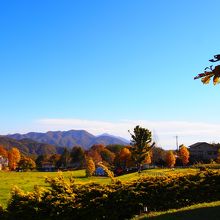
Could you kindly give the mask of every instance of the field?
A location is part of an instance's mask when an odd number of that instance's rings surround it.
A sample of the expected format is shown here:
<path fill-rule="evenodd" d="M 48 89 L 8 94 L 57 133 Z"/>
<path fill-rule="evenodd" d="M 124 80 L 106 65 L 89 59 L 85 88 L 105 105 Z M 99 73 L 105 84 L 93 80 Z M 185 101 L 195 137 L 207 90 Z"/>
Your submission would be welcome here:
<path fill-rule="evenodd" d="M 133 219 L 134 220 L 183 220 L 205 220 L 209 219 L 214 220 L 219 220 L 220 218 L 220 201 L 216 201 L 218 202 L 204 203 L 198 204 L 187 207 L 186 207 L 179 209 L 175 209 L 162 212 L 152 212 L 148 214 L 142 215 L 138 217 Z"/>
<path fill-rule="evenodd" d="M 26 191 L 32 191 L 35 185 L 42 186 L 48 186 L 45 182 L 45 177 L 55 177 L 59 174 L 56 172 L 0 172 L 0 204 L 5 207 L 10 196 L 10 191 L 15 185 Z M 162 175 L 166 175 L 170 173 L 194 173 L 198 171 L 195 169 L 177 169 L 173 170 L 169 169 L 151 169 L 143 171 L 141 174 L 136 173 L 126 174 L 116 178 L 122 181 L 128 181 L 136 179 L 142 176 L 151 175 L 156 175 L 160 176 Z M 105 177 L 94 177 L 86 178 L 84 170 L 74 171 L 61 172 L 65 178 L 71 177 L 75 178 L 76 183 L 83 183 L 94 182 L 102 184 L 108 184 L 111 182 L 109 178 Z"/>

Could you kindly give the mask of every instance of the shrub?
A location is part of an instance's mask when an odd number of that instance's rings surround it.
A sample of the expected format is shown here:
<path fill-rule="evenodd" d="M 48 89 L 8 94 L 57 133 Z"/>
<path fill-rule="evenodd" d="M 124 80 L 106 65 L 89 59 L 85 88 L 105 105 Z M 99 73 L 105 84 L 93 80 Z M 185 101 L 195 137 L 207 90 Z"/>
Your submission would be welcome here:
<path fill-rule="evenodd" d="M 208 202 L 220 200 L 220 171 L 206 171 L 193 174 L 175 174 L 167 176 L 153 176 L 145 177 L 125 183 L 115 182 L 109 185 L 102 185 L 93 183 L 85 184 L 75 184 L 73 179 L 65 180 L 62 175 L 52 179 L 46 179 L 50 186 L 46 189 L 36 188 L 33 192 L 25 193 L 16 188 L 12 193 L 12 196 L 7 208 L 9 219 L 33 219 L 31 220 L 39 219 L 58 220 L 87 219 L 93 220 L 100 219 L 116 220 L 119 219 L 129 219 L 140 212 L 146 205 L 149 211 L 165 210 L 173 208 L 178 208 L 197 203 Z"/>
<path fill-rule="evenodd" d="M 89 177 L 93 175 L 95 171 L 95 164 L 92 158 L 91 157 L 87 157 L 86 160 L 86 176 Z"/>

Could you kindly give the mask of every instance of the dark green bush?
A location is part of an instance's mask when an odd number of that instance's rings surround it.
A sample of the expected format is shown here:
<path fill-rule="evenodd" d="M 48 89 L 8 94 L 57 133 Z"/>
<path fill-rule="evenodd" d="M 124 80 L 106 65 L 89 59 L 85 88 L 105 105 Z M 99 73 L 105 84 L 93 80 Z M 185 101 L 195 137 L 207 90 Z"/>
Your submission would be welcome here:
<path fill-rule="evenodd" d="M 87 219 L 91 220 L 102 219 L 114 220 L 121 219 L 128 219 L 135 215 L 140 213 L 146 205 L 150 211 L 165 210 L 173 208 L 178 208 L 197 203 L 208 202 L 220 200 L 220 172 L 216 171 L 206 171 L 195 174 L 183 174 L 155 177 L 146 177 L 133 181 L 125 183 L 116 182 L 110 185 L 102 185 L 93 183 L 81 185 L 76 183 L 71 179 L 67 181 L 61 176 L 54 179 L 47 180 L 51 187 L 47 189 L 42 189 L 36 188 L 33 192 L 25 193 L 16 188 L 12 193 L 12 196 L 7 208 L 9 219 L 23 220 L 27 219 L 36 220 L 40 219 L 57 220 Z"/>

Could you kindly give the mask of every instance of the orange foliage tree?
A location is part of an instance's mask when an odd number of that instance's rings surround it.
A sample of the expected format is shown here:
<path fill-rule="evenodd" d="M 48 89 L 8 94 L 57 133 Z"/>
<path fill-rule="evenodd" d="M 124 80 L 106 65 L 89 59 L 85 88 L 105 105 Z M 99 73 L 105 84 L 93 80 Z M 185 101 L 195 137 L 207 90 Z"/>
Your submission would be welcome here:
<path fill-rule="evenodd" d="M 166 162 L 167 166 L 171 168 L 174 167 L 174 166 L 176 162 L 176 157 L 173 152 L 174 151 L 168 151 L 166 155 Z"/>
<path fill-rule="evenodd" d="M 89 150 L 89 152 L 87 154 L 88 157 L 92 158 L 92 159 L 96 165 L 100 162 L 102 162 L 102 158 L 100 154 L 97 150 Z"/>
<path fill-rule="evenodd" d="M 0 146 L 0 155 L 5 158 L 9 157 L 8 156 L 8 153 L 6 149 L 4 147 Z"/>
<path fill-rule="evenodd" d="M 119 154 L 119 161 L 123 168 L 124 166 L 124 168 L 128 167 L 131 160 L 131 153 L 129 149 L 125 147 L 126 148 L 121 149 L 120 153 Z"/>
<path fill-rule="evenodd" d="M 15 170 L 19 161 L 20 161 L 21 157 L 20 151 L 16 148 L 12 148 L 8 153 L 9 167 L 11 170 Z"/>
<path fill-rule="evenodd" d="M 188 149 L 183 145 L 181 145 L 180 148 L 179 152 L 179 156 L 184 166 L 189 163 L 189 158 L 190 154 Z"/>

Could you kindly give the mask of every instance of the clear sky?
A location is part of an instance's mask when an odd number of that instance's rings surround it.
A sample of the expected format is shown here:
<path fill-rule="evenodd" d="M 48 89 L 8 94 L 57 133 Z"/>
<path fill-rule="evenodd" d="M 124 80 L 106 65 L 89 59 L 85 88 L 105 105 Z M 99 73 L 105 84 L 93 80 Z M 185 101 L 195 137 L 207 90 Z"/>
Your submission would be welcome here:
<path fill-rule="evenodd" d="M 56 0 L 20 1 L 1 0 L 0 5 L 0 77 L 1 81 L 0 92 L 1 105 L 0 110 L 0 134 L 19 132 L 78 129 L 86 129 L 94 134 L 109 133 L 129 138 L 128 129 L 132 130 L 136 124 L 140 124 L 153 131 L 159 145 L 165 148 L 171 148 L 175 146 L 175 136 L 179 135 L 179 142 L 188 145 L 199 141 L 220 142 L 220 119 L 219 115 L 220 103 L 220 85 L 204 85 L 199 81 L 194 81 L 193 77 L 203 71 L 205 67 L 211 65 L 208 61 L 214 55 L 220 53 L 219 0 L 186 0 L 182 1 L 172 0 L 142 0 L 134 1 L 126 0 L 60 1 Z"/>

